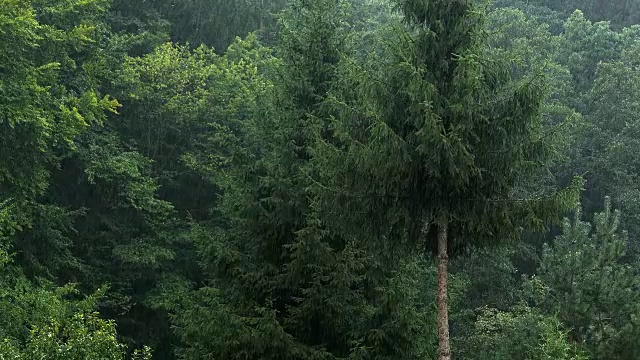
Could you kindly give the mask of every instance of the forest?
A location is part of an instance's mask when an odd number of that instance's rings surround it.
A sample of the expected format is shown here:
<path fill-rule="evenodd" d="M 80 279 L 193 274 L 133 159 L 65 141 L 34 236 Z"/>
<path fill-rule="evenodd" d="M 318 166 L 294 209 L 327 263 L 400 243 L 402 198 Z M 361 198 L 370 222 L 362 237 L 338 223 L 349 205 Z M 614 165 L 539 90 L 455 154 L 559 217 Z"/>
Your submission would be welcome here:
<path fill-rule="evenodd" d="M 640 0 L 0 0 L 0 360 L 192 360 L 627 360 L 640 360 L 640 154 L 640 84 Z"/>

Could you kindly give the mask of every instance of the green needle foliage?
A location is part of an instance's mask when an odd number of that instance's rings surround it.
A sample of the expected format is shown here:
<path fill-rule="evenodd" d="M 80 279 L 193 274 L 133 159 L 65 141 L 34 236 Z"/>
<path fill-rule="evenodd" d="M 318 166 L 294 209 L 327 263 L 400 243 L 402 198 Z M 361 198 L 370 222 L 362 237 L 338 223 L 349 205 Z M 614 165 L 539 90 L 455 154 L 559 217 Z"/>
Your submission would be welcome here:
<path fill-rule="evenodd" d="M 627 255 L 628 240 L 626 232 L 619 232 L 620 212 L 611 210 L 611 199 L 606 197 L 604 211 L 595 215 L 592 225 L 581 220 L 581 211 L 576 209 L 573 221 L 565 220 L 562 235 L 555 239 L 553 243 L 544 249 L 540 272 L 540 279 L 548 288 L 549 294 L 545 298 L 545 303 L 570 330 L 570 335 L 575 342 L 583 345 L 593 359 L 632 359 L 640 354 L 640 349 L 636 341 L 640 328 L 638 321 L 640 314 L 638 287 L 640 283 Z"/>
<path fill-rule="evenodd" d="M 400 31 L 389 43 L 390 60 L 380 70 L 381 77 L 362 75 L 353 80 L 363 92 L 355 104 L 341 102 L 336 96 L 336 106 L 346 119 L 334 121 L 336 137 L 345 141 L 337 145 L 321 140 L 315 149 L 322 167 L 332 170 L 319 183 L 329 189 L 327 211 L 339 216 L 350 213 L 343 204 L 360 201 L 359 208 L 368 209 L 367 201 L 379 204 L 366 215 L 369 221 L 364 228 L 382 228 L 389 232 L 396 223 L 406 222 L 404 230 L 413 243 L 425 243 L 422 233 L 425 223 L 445 217 L 451 222 L 453 248 L 464 247 L 467 241 L 479 245 L 513 238 L 521 226 L 541 227 L 543 219 L 557 217 L 576 197 L 579 184 L 560 193 L 534 196 L 523 191 L 520 185 L 546 163 L 551 154 L 542 132 L 541 106 L 547 92 L 539 73 L 511 82 L 510 64 L 489 57 L 483 49 L 482 15 L 471 4 L 444 6 L 432 1 L 427 5 L 408 1 L 401 3 L 409 27 Z M 380 216 L 390 218 L 390 223 L 380 223 Z"/>
<path fill-rule="evenodd" d="M 204 233 L 205 260 L 214 278 L 211 287 L 201 289 L 188 301 L 195 304 L 179 309 L 175 317 L 186 347 L 179 351 L 181 358 L 198 358 L 208 356 L 224 359 L 316 359 L 421 358 L 427 350 L 423 341 L 426 317 L 430 308 L 419 296 L 418 280 L 425 272 L 414 259 L 392 269 L 383 269 L 377 253 L 371 253 L 362 238 L 344 238 L 327 227 L 318 216 L 308 171 L 316 130 L 328 134 L 328 116 L 322 108 L 326 95 L 333 86 L 346 48 L 345 20 L 346 3 L 334 0 L 295 2 L 282 19 L 282 39 L 276 50 L 284 62 L 276 70 L 277 85 L 244 126 L 241 140 L 252 144 L 248 158 L 240 157 L 240 163 L 225 173 L 220 211 L 225 217 L 225 223 L 211 234 Z"/>

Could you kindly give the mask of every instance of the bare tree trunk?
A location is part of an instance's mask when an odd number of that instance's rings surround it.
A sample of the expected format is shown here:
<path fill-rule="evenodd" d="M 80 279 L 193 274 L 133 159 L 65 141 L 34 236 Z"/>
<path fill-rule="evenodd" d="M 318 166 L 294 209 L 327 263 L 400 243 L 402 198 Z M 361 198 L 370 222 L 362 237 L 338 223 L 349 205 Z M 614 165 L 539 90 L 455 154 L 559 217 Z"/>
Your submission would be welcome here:
<path fill-rule="evenodd" d="M 436 300 L 437 304 L 437 317 L 438 343 L 437 360 L 451 360 L 451 354 L 449 340 L 448 308 L 447 295 L 447 267 L 448 263 L 447 246 L 447 238 L 448 222 L 445 220 L 438 224 L 438 269 L 437 273 L 438 281 Z"/>

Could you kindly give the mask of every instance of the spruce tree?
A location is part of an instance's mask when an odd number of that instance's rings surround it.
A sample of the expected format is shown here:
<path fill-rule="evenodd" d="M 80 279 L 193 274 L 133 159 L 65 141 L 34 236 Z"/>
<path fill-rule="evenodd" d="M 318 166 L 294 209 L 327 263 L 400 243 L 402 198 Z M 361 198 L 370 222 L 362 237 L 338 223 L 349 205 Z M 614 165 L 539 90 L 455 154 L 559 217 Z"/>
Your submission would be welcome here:
<path fill-rule="evenodd" d="M 521 184 L 546 165 L 551 154 L 542 132 L 540 110 L 547 93 L 544 78 L 536 74 L 512 81 L 513 64 L 503 59 L 493 59 L 484 47 L 483 10 L 470 0 L 398 0 L 397 4 L 404 16 L 405 25 L 387 43 L 386 58 L 378 70 L 351 76 L 351 86 L 357 88 L 350 100 L 336 97 L 331 104 L 338 115 L 332 126 L 335 136 L 341 143 L 319 140 L 314 147 L 314 161 L 320 167 L 333 170 L 328 173 L 317 172 L 316 184 L 325 190 L 320 208 L 325 218 L 332 218 L 346 234 L 367 234 L 391 260 L 419 250 L 420 245 L 438 256 L 438 359 L 450 359 L 447 295 L 447 258 L 468 246 L 488 246 L 516 238 L 523 227 L 542 228 L 546 220 L 557 219 L 564 209 L 571 207 L 581 185 L 579 181 L 564 191 L 532 195 Z"/>
<path fill-rule="evenodd" d="M 229 166 L 216 175 L 224 193 L 219 208 L 222 218 L 200 235 L 206 268 L 213 279 L 212 287 L 199 290 L 184 310 L 178 310 L 176 316 L 185 345 L 178 354 L 183 358 L 199 358 L 207 355 L 222 359 L 234 359 L 240 357 L 251 359 L 323 359 L 348 353 L 350 345 L 343 326 L 349 328 L 350 315 L 334 313 L 341 308 L 349 312 L 350 306 L 343 302 L 324 307 L 323 296 L 330 295 L 337 297 L 341 294 L 330 289 L 325 279 L 341 268 L 351 276 L 349 267 L 358 267 L 361 261 L 340 260 L 322 237 L 322 228 L 315 225 L 306 191 L 308 184 L 302 170 L 308 161 L 309 129 L 322 125 L 318 107 L 331 84 L 338 61 L 344 2 L 337 0 L 308 1 L 300 0 L 293 3 L 280 20 L 279 43 L 276 50 L 283 63 L 274 70 L 276 83 L 268 89 L 238 134 L 238 143 L 243 145 Z M 342 294 L 350 295 L 349 283 L 356 280 L 347 278 L 344 284 L 335 282 L 335 286 L 343 288 Z M 204 317 L 214 327 L 206 327 L 200 322 Z"/>
<path fill-rule="evenodd" d="M 280 42 L 276 50 L 282 61 L 275 71 L 274 82 L 261 97 L 237 135 L 239 148 L 230 165 L 215 174 L 224 191 L 218 211 L 223 216 L 215 221 L 213 228 L 202 226 L 198 235 L 206 270 L 211 279 L 209 286 L 192 293 L 178 288 L 171 294 L 185 294 L 174 309 L 174 319 L 185 345 L 178 353 L 184 359 L 211 357 L 221 359 L 424 359 L 430 349 L 425 340 L 429 338 L 428 316 L 434 313 L 422 297 L 426 290 L 424 279 L 435 278 L 415 257 L 391 264 L 383 258 L 385 254 L 374 250 L 362 235 L 342 233 L 336 222 L 320 213 L 322 190 L 312 181 L 318 172 L 327 176 L 333 171 L 313 161 L 315 144 L 319 141 L 340 144 L 332 128 L 332 107 L 327 103 L 342 83 L 339 78 L 349 71 L 349 50 L 345 22 L 346 2 L 338 0 L 295 1 L 281 20 Z"/>

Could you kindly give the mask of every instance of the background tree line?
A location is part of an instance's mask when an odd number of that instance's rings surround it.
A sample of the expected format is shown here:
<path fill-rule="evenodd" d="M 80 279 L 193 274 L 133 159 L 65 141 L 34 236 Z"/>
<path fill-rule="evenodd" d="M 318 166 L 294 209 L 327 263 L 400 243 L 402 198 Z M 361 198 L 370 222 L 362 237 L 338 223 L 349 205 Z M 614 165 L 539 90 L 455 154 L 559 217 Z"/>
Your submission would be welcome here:
<path fill-rule="evenodd" d="M 638 143 L 640 104 L 638 1 L 552 1 L 338 0 L 152 1 L 97 0 L 0 0 L 0 359 L 450 359 L 637 359 L 640 355 L 640 288 L 639 271 L 640 201 Z"/>

